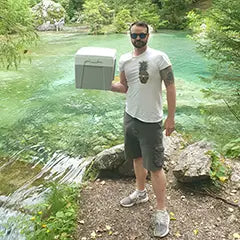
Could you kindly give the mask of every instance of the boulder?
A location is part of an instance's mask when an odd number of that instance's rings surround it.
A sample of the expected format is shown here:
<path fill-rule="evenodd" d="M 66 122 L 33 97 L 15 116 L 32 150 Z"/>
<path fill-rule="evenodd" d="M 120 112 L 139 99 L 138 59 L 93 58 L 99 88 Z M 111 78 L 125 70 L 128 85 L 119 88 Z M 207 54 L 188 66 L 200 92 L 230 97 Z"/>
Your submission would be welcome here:
<path fill-rule="evenodd" d="M 173 170 L 173 173 L 177 180 L 181 182 L 191 182 L 210 179 L 210 174 L 211 158 L 210 156 L 206 154 L 210 149 L 211 151 L 211 145 L 208 143 L 201 141 L 200 141 L 186 147 L 180 154 L 175 167 Z"/>
<path fill-rule="evenodd" d="M 231 183 L 236 189 L 240 190 L 240 161 L 239 161 L 240 159 L 227 159 L 226 162 L 227 165 L 230 166 L 231 170 L 231 174 L 230 179 Z"/>
<path fill-rule="evenodd" d="M 130 177 L 134 176 L 133 164 L 133 160 L 125 160 L 124 153 L 124 144 L 120 144 L 109 149 L 103 151 L 94 157 L 92 165 L 93 168 L 98 170 L 99 171 L 99 175 L 103 177 L 112 177 L 121 176 Z M 171 135 L 173 136 L 167 137 L 165 136 L 165 132 L 164 131 L 163 144 L 165 148 L 165 156 L 166 160 L 169 160 L 170 156 L 180 147 L 181 143 L 183 140 L 180 134 L 176 133 L 176 132 Z"/>
<path fill-rule="evenodd" d="M 94 166 L 99 169 L 104 170 L 113 170 L 117 168 L 125 161 L 124 158 L 124 146 L 125 145 L 121 144 L 108 149 L 107 149 L 97 154 L 94 160 Z"/>
<path fill-rule="evenodd" d="M 64 23 L 65 15 L 65 9 L 60 5 L 62 4 L 49 0 L 42 0 L 41 2 L 35 5 L 32 9 L 32 11 L 35 17 L 35 21 L 37 30 L 42 31 L 57 30 L 62 30 Z"/>
<path fill-rule="evenodd" d="M 166 162 L 170 160 L 172 155 L 176 153 L 177 153 L 180 148 L 183 144 L 184 143 L 184 139 L 182 138 L 181 134 L 180 134 L 175 131 L 169 136 L 167 137 L 165 134 L 165 130 L 163 133 L 163 138 L 164 154 L 165 160 Z"/>

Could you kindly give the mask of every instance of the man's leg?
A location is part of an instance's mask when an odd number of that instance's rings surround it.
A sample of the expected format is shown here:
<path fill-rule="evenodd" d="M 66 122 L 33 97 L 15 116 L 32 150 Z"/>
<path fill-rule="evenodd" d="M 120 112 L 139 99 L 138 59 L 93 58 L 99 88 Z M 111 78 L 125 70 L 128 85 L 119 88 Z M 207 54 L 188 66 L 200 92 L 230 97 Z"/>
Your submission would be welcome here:
<path fill-rule="evenodd" d="M 166 177 L 163 169 L 160 170 L 152 171 L 151 172 L 151 179 L 154 193 L 156 197 L 157 203 L 157 210 L 162 210 L 166 209 L 165 199 L 166 193 Z"/>
<path fill-rule="evenodd" d="M 169 215 L 166 210 L 165 198 L 166 194 L 166 179 L 163 168 L 162 170 L 151 171 L 151 178 L 152 182 L 153 190 L 155 194 L 157 202 L 157 210 L 155 216 L 154 236 L 159 237 L 163 237 L 167 235 L 169 231 L 169 225 L 170 219 Z"/>
<path fill-rule="evenodd" d="M 141 158 L 137 158 L 133 160 L 134 166 L 134 170 L 136 178 L 136 190 L 128 196 L 121 200 L 120 203 L 122 206 L 126 207 L 130 207 L 134 205 L 139 203 L 143 203 L 148 201 L 148 196 L 147 192 L 145 188 L 145 185 L 147 173 L 148 172 L 143 166 L 143 159 Z"/>
<path fill-rule="evenodd" d="M 145 189 L 145 184 L 148 171 L 143 167 L 143 161 L 142 157 L 140 158 L 134 159 L 134 170 L 136 178 L 136 186 L 137 190 L 142 191 Z"/>

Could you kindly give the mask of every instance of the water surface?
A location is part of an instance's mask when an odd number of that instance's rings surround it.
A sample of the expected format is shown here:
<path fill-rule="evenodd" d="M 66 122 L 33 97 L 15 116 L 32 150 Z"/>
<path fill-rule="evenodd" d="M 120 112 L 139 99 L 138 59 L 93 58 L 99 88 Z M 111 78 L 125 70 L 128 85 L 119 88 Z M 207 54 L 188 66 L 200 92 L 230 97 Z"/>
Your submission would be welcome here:
<path fill-rule="evenodd" d="M 0 155 L 8 157 L 16 153 L 27 162 L 47 161 L 55 151 L 60 150 L 70 155 L 77 156 L 93 155 L 104 149 L 117 144 L 123 142 L 122 125 L 122 120 L 125 98 L 124 94 L 114 93 L 108 91 L 86 90 L 75 89 L 74 78 L 74 55 L 79 48 L 86 46 L 117 48 L 117 61 L 120 55 L 132 49 L 128 34 L 120 34 L 93 36 L 84 35 L 77 33 L 41 33 L 41 42 L 31 53 L 31 65 L 26 58 L 17 70 L 5 71 L 0 71 L 0 109 L 1 113 L 0 124 Z M 207 87 L 211 87 L 211 83 L 202 81 L 201 77 L 209 77 L 208 62 L 196 52 L 194 43 L 188 38 L 186 32 L 168 31 L 151 34 L 149 45 L 154 48 L 164 51 L 168 54 L 173 65 L 177 89 L 177 108 L 176 119 L 177 129 L 189 133 L 200 133 L 209 132 L 205 118 L 201 114 L 201 106 L 215 105 L 222 106 L 223 103 L 219 100 L 204 99 L 201 89 Z M 207 136 L 211 138 L 212 132 Z M 118 67 L 115 74 L 118 75 Z"/>

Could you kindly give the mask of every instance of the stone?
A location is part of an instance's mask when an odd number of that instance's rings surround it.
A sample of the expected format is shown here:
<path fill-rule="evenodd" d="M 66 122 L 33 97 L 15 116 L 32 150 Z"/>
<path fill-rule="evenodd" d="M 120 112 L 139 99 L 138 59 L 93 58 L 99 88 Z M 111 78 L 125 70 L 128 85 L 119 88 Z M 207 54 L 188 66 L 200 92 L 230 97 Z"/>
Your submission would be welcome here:
<path fill-rule="evenodd" d="M 230 178 L 232 182 L 239 183 L 240 181 L 240 161 L 234 160 L 232 160 L 230 166 L 231 164 L 232 169 L 231 178 Z"/>
<path fill-rule="evenodd" d="M 163 132 L 163 139 L 164 153 L 165 161 L 169 161 L 170 160 L 172 155 L 181 147 L 184 142 L 183 138 L 182 138 L 181 134 L 180 134 L 175 131 L 169 136 L 166 136 L 165 133 L 165 129 Z M 174 165 L 174 162 L 173 163 Z"/>
<path fill-rule="evenodd" d="M 99 176 L 102 177 L 114 177 L 119 176 L 132 177 L 134 176 L 133 161 L 131 160 L 125 160 L 124 151 L 124 144 L 120 144 L 109 149 L 104 150 L 94 157 L 92 167 L 98 170 L 99 172 Z M 172 133 L 172 135 L 168 137 L 165 136 L 165 130 L 163 133 L 163 144 L 165 149 L 164 154 L 164 156 L 167 163 L 170 158 L 170 156 L 174 154 L 180 147 L 183 141 L 181 135 L 176 132 Z M 163 167 L 166 168 L 166 165 Z"/>
<path fill-rule="evenodd" d="M 94 160 L 94 166 L 100 169 L 105 170 L 111 170 L 115 169 L 125 161 L 124 156 L 124 146 L 125 145 L 121 144 L 108 149 L 107 149 L 97 154 Z"/>
<path fill-rule="evenodd" d="M 201 141 L 188 146 L 181 152 L 177 162 L 176 166 L 173 170 L 173 173 L 177 180 L 181 182 L 191 182 L 210 179 L 210 175 L 211 157 L 206 154 L 210 149 L 211 151 L 211 145 L 208 143 Z"/>

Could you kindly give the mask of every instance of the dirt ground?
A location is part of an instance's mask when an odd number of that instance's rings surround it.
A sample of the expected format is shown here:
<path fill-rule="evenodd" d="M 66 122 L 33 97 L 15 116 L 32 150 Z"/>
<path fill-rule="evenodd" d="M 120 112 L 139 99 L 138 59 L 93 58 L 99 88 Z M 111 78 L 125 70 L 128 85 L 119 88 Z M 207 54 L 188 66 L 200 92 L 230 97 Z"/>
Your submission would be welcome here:
<path fill-rule="evenodd" d="M 80 200 L 80 210 L 78 218 L 78 229 L 75 237 L 79 240 L 97 239 L 102 240 L 136 240 L 145 240 L 156 239 L 153 235 L 152 222 L 151 217 L 154 212 L 156 203 L 154 195 L 152 191 L 151 181 L 147 179 L 147 188 L 149 195 L 149 201 L 129 208 L 124 208 L 120 206 L 119 201 L 130 193 L 135 189 L 134 179 L 97 179 L 97 181 L 90 182 L 82 189 Z M 196 185 L 187 187 L 177 181 L 170 170 L 166 172 L 168 184 L 167 187 L 167 198 L 168 210 L 171 214 L 170 229 L 170 233 L 163 239 L 170 240 L 180 239 L 183 240 L 229 240 L 240 239 L 240 211 L 239 207 L 233 206 L 217 198 L 213 197 L 214 196 L 220 196 L 228 201 L 236 204 L 240 204 L 240 189 L 229 184 L 225 189 L 210 196 L 202 193 L 202 187 Z"/>

